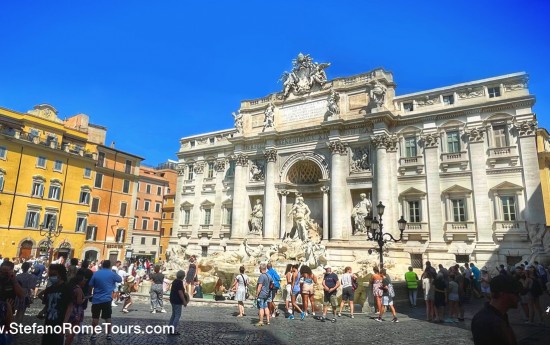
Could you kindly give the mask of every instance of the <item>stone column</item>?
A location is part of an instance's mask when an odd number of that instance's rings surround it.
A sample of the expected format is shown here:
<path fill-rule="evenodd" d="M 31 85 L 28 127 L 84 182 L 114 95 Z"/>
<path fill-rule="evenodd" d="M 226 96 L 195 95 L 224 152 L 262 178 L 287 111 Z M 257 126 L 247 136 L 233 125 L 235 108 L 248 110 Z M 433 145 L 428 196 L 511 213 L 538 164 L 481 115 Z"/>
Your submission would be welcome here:
<path fill-rule="evenodd" d="M 244 238 L 247 230 L 246 221 L 246 216 L 248 208 L 246 206 L 246 200 L 247 196 L 246 189 L 246 182 L 248 175 L 248 156 L 239 153 L 236 157 L 236 164 L 235 169 L 233 190 L 232 231 L 231 238 Z"/>
<path fill-rule="evenodd" d="M 321 190 L 323 194 L 323 230 L 322 239 L 324 240 L 328 240 L 329 238 L 329 191 L 331 189 L 327 186 L 322 186 Z"/>
<path fill-rule="evenodd" d="M 290 193 L 286 190 L 282 190 L 277 192 L 281 195 L 280 214 L 280 239 L 283 239 L 286 233 L 286 196 Z"/>
<path fill-rule="evenodd" d="M 278 198 L 277 199 L 275 184 L 276 167 L 277 151 L 274 149 L 267 149 L 264 153 L 266 160 L 265 188 L 264 201 L 264 238 L 271 239 L 275 238 L 276 234 L 276 214 Z"/>
<path fill-rule="evenodd" d="M 375 174 L 374 179 L 376 188 L 373 188 L 377 197 L 373 197 L 373 208 L 372 215 L 378 217 L 375 205 L 378 205 L 380 201 L 386 206 L 383 218 L 383 222 L 385 226 L 384 232 L 391 232 L 393 226 L 389 223 L 391 222 L 393 203 L 391 199 L 390 182 L 390 173 L 387 150 L 391 143 L 389 135 L 384 134 L 380 134 L 372 137 L 372 142 L 376 150 Z"/>
<path fill-rule="evenodd" d="M 426 180 L 428 212 L 428 222 L 430 226 L 430 246 L 434 243 L 439 244 L 444 243 L 444 229 L 443 229 L 445 218 L 442 213 L 440 181 L 439 174 L 439 153 L 438 148 L 440 136 L 436 133 L 431 134 L 426 134 L 421 138 L 423 143 L 424 149 Z"/>
<path fill-rule="evenodd" d="M 330 238 L 338 240 L 342 239 L 343 230 L 345 226 L 344 220 L 350 218 L 345 214 L 349 211 L 345 209 L 346 177 L 346 172 L 344 171 L 346 167 L 346 160 L 348 153 L 348 148 L 339 140 L 334 140 L 327 144 L 332 153 L 331 162 L 331 182 L 330 189 L 332 190 L 332 194 L 330 206 L 330 212 L 331 216 L 330 221 Z"/>
<path fill-rule="evenodd" d="M 490 203 L 486 202 L 489 191 L 487 183 L 486 162 L 487 157 L 484 142 L 485 129 L 481 128 L 475 128 L 466 131 L 469 143 L 469 153 L 470 167 L 472 174 L 473 202 L 477 235 L 477 241 L 493 244 L 492 215 L 491 217 Z"/>

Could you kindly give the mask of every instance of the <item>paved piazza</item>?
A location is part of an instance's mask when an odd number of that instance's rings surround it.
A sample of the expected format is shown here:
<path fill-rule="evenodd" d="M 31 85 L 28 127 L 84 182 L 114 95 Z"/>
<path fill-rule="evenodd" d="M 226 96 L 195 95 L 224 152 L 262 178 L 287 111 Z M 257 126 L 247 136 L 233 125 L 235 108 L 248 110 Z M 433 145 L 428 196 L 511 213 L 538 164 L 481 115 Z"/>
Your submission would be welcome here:
<path fill-rule="evenodd" d="M 352 319 L 345 315 L 337 319 L 337 323 L 321 322 L 309 316 L 304 321 L 283 319 L 279 317 L 268 326 L 256 327 L 257 317 L 257 309 L 247 308 L 247 317 L 240 319 L 235 317 L 236 306 L 207 303 L 196 304 L 184 309 L 180 328 L 181 336 L 153 335 L 114 335 L 112 341 L 107 341 L 104 336 L 99 336 L 96 342 L 90 341 L 90 336 L 86 335 L 76 338 L 75 344 L 146 344 L 150 345 L 157 344 L 376 344 L 451 344 L 455 345 L 472 344 L 470 329 L 470 321 L 475 311 L 481 306 L 481 301 L 469 305 L 466 311 L 466 323 L 442 324 L 429 323 L 423 320 L 425 311 L 423 307 L 412 309 L 406 306 L 397 306 L 399 323 L 384 322 L 378 323 L 363 314 Z M 141 302 L 135 305 L 131 313 L 124 315 L 120 312 L 120 307 L 114 309 L 114 324 L 139 325 L 143 328 L 148 325 L 165 325 L 170 317 L 170 306 L 165 314 L 150 314 L 148 304 Z M 548 344 L 548 333 L 550 329 L 550 320 L 546 320 L 546 327 L 526 325 L 517 317 L 519 311 L 511 311 L 509 315 L 517 335 L 519 344 Z M 17 338 L 17 345 L 37 344 L 40 338 L 36 335 L 22 335 Z M 25 319 L 25 324 L 29 324 L 34 319 L 28 315 Z M 91 324 L 88 310 L 85 324 Z M 37 315 L 36 305 L 29 314 Z M 386 319 L 391 321 L 391 316 L 388 312 Z"/>

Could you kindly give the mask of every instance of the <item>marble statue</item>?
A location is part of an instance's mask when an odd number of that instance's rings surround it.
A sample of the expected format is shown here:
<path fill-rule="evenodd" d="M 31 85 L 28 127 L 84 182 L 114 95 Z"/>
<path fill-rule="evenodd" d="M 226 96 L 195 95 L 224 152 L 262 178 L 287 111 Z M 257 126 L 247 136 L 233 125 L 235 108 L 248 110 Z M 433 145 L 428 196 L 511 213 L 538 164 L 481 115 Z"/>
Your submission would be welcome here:
<path fill-rule="evenodd" d="M 353 172 L 358 172 L 369 171 L 370 169 L 368 150 L 368 148 L 364 148 L 366 149 L 355 150 L 353 151 L 353 155 L 351 163 L 350 170 Z"/>
<path fill-rule="evenodd" d="M 367 198 L 365 193 L 360 193 L 360 200 L 355 206 L 352 211 L 352 216 L 354 220 L 354 227 L 355 233 L 366 233 L 368 230 L 365 223 L 365 218 L 370 214 L 372 207 L 371 201 Z"/>
<path fill-rule="evenodd" d="M 385 102 L 385 98 L 387 89 L 378 81 L 375 81 L 375 83 L 373 86 L 372 90 L 370 91 L 370 95 L 371 99 L 375 102 L 378 108 L 380 108 L 384 106 Z"/>
<path fill-rule="evenodd" d="M 251 180 L 256 181 L 263 181 L 264 179 L 263 166 L 260 164 L 256 162 L 253 162 L 251 165 L 250 170 L 251 176 Z"/>
<path fill-rule="evenodd" d="M 322 87 L 326 84 L 327 80 L 325 69 L 330 66 L 330 63 L 314 63 L 312 58 L 307 54 L 305 55 L 300 53 L 294 61 L 293 59 L 293 68 L 291 72 L 284 72 L 281 78 L 283 82 L 283 98 L 287 98 L 290 93 L 301 94 L 310 92 L 315 85 Z"/>
<path fill-rule="evenodd" d="M 340 97 L 338 93 L 337 93 L 333 90 L 331 90 L 327 100 L 328 116 L 330 117 L 337 116 L 340 112 L 339 103 Z"/>
<path fill-rule="evenodd" d="M 260 234 L 262 233 L 263 225 L 263 208 L 262 203 L 260 199 L 256 199 L 256 204 L 253 209 L 251 214 L 251 218 L 250 222 L 251 226 L 251 233 L 255 233 Z"/>
<path fill-rule="evenodd" d="M 240 112 L 240 110 L 239 109 L 237 113 L 233 112 L 232 113 L 234 120 L 234 125 L 238 133 L 242 133 L 243 131 L 243 116 Z"/>
<path fill-rule="evenodd" d="M 291 210 L 288 215 L 293 217 L 293 220 L 295 232 L 293 239 L 299 239 L 302 241 L 306 241 L 308 238 L 308 224 L 310 220 L 309 216 L 311 212 L 308 206 L 304 202 L 304 197 L 298 196 Z"/>
<path fill-rule="evenodd" d="M 269 128 L 273 128 L 274 126 L 274 113 L 275 107 L 271 101 L 268 106 L 264 112 L 264 124 L 263 131 L 264 131 Z"/>

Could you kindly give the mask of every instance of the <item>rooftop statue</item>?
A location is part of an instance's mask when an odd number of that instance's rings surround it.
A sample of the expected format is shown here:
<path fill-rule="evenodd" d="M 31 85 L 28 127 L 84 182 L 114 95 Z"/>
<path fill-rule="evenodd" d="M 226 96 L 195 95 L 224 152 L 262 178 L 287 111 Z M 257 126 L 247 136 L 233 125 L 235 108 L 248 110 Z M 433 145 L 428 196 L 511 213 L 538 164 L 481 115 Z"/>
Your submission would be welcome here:
<path fill-rule="evenodd" d="M 234 120 L 234 125 L 238 133 L 242 133 L 243 131 L 243 116 L 240 112 L 240 109 L 237 113 L 233 112 L 232 113 Z"/>
<path fill-rule="evenodd" d="M 324 70 L 331 65 L 328 63 L 321 63 L 313 62 L 313 59 L 307 54 L 305 55 L 301 53 L 293 61 L 293 69 L 289 72 L 285 71 L 280 79 L 283 83 L 283 99 L 286 99 L 291 92 L 295 94 L 303 94 L 312 91 L 313 86 L 323 87 L 327 81 L 327 77 Z"/>
<path fill-rule="evenodd" d="M 274 126 L 274 113 L 275 107 L 274 105 L 271 101 L 264 112 L 265 119 L 264 117 L 264 126 L 263 131 L 264 131 L 269 128 L 273 128 Z"/>

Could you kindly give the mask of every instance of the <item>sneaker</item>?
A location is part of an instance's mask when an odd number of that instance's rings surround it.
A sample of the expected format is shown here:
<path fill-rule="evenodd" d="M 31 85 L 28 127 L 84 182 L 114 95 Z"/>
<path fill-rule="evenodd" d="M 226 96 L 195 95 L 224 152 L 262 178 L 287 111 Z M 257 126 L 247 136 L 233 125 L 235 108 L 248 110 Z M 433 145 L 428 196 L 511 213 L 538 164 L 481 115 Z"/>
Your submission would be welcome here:
<path fill-rule="evenodd" d="M 303 311 L 300 316 L 300 319 L 303 320 L 305 319 L 306 315 L 305 311 L 304 313 Z"/>
<path fill-rule="evenodd" d="M 271 313 L 271 318 L 275 318 L 276 316 L 276 315 L 274 312 L 272 315 Z"/>
<path fill-rule="evenodd" d="M 393 317 L 392 322 L 397 323 L 400 321 L 396 318 L 394 318 Z"/>
<path fill-rule="evenodd" d="M 159 312 L 164 313 L 166 313 L 166 311 L 167 310 L 163 309 Z"/>
<path fill-rule="evenodd" d="M 151 313 L 154 314 L 158 312 L 156 310 L 152 310 Z"/>
<path fill-rule="evenodd" d="M 291 315 L 287 318 L 290 319 L 294 319 L 295 318 L 294 315 Z"/>
<path fill-rule="evenodd" d="M 121 313 L 122 312 L 124 313 L 128 313 L 130 312 L 126 309 L 122 309 Z"/>
<path fill-rule="evenodd" d="M 354 319 L 354 315 L 351 315 L 351 318 Z"/>
<path fill-rule="evenodd" d="M 334 323 L 336 322 L 336 318 L 332 318 L 331 322 Z"/>
<path fill-rule="evenodd" d="M 375 318 L 375 321 L 380 322 L 384 321 L 380 318 Z"/>
<path fill-rule="evenodd" d="M 279 316 L 280 314 L 280 312 L 277 308 L 275 311 L 275 316 Z"/>
<path fill-rule="evenodd" d="M 341 317 L 341 313 L 338 313 L 337 316 L 340 317 Z"/>
<path fill-rule="evenodd" d="M 111 306 L 113 307 L 117 307 L 118 306 L 113 300 Z"/>
<path fill-rule="evenodd" d="M 326 318 L 322 316 L 318 319 L 322 322 L 325 322 Z"/>
<path fill-rule="evenodd" d="M 316 315 L 315 312 L 311 312 L 313 313 L 310 315 L 315 316 Z"/>

